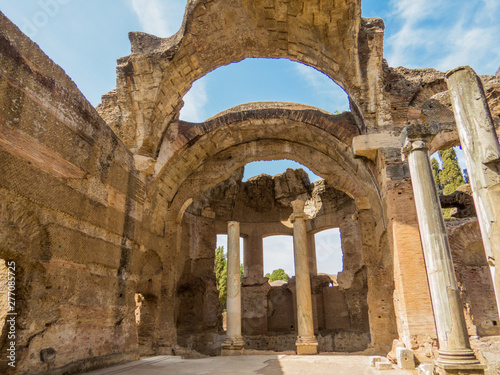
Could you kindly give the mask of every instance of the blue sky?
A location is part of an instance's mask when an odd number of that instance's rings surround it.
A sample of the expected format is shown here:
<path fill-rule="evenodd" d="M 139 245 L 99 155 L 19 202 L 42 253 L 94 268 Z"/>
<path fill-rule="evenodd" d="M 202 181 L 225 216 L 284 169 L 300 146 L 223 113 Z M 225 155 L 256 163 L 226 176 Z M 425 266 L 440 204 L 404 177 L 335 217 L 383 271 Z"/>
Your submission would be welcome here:
<path fill-rule="evenodd" d="M 38 44 L 47 55 L 63 68 L 93 105 L 99 104 L 101 95 L 115 88 L 116 59 L 130 54 L 128 31 L 142 31 L 163 37 L 173 35 L 181 25 L 186 0 L 0 0 L 0 10 Z M 382 17 L 386 24 L 384 55 L 391 66 L 403 66 L 414 68 L 432 67 L 444 71 L 463 65 L 469 65 L 480 74 L 495 74 L 500 64 L 500 0 L 363 0 L 362 5 L 363 17 Z M 234 105 L 257 100 L 281 100 L 310 104 L 331 112 L 348 110 L 347 95 L 332 81 L 312 68 L 285 60 L 249 59 L 239 63 L 219 68 L 196 82 L 184 99 L 185 105 L 181 112 L 181 120 L 199 122 Z M 275 174 L 297 165 L 286 162 L 258 162 L 246 168 L 246 177 L 262 173 Z M 331 268 L 341 268 L 337 260 L 325 259 L 323 263 L 336 263 Z M 289 248 L 278 241 L 271 248 Z M 319 178 L 311 174 L 311 181 Z"/>

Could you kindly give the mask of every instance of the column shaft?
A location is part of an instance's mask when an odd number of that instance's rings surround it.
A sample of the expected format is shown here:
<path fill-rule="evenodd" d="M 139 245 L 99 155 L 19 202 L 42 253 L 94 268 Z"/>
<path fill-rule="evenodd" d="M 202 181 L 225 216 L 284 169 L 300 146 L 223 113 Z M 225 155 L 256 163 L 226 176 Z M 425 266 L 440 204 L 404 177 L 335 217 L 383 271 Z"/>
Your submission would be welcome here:
<path fill-rule="evenodd" d="M 309 267 L 309 271 L 311 276 L 316 276 L 317 274 L 317 260 L 316 247 L 315 238 L 314 234 L 310 233 L 308 235 L 307 233 L 308 241 L 308 245 Z"/>
<path fill-rule="evenodd" d="M 239 223 L 234 221 L 228 222 L 228 242 L 227 265 L 227 335 L 222 345 L 222 355 L 240 354 L 244 346 L 244 342 L 241 335 L 241 301 L 240 278 L 240 248 L 239 244 L 240 238 Z"/>
<path fill-rule="evenodd" d="M 470 67 L 460 67 L 447 73 L 447 81 L 458 131 L 467 167 L 470 182 L 486 255 L 493 277 L 498 310 L 500 313 L 500 267 L 495 267 L 495 263 L 500 261 L 500 212 L 498 208 L 500 204 L 500 146 L 488 105 L 480 79 Z"/>
<path fill-rule="evenodd" d="M 480 364 L 470 347 L 460 294 L 458 288 L 447 235 L 438 195 L 431 166 L 426 142 L 418 140 L 409 143 L 410 147 L 408 159 L 417 212 L 420 233 L 426 266 L 439 343 L 439 352 L 438 365 L 444 368 L 464 368 Z"/>
<path fill-rule="evenodd" d="M 296 344 L 297 348 L 297 354 L 317 354 L 317 341 L 314 335 L 311 289 L 309 267 L 309 257 L 307 243 L 306 220 L 307 216 L 303 213 L 304 201 L 297 200 L 292 202 L 294 212 L 290 218 L 293 224 L 294 246 L 294 254 L 296 282 L 297 315 L 298 331 L 298 335 Z"/>

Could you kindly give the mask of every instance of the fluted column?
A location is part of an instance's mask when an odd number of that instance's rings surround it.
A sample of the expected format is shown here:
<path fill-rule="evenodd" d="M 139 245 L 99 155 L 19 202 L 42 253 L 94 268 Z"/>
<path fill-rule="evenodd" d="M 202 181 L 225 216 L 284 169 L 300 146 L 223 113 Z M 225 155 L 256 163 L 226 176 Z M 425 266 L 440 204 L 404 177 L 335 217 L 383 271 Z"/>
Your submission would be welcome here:
<path fill-rule="evenodd" d="M 500 264 L 500 234 L 500 144 L 480 79 L 470 67 L 466 66 L 447 72 L 446 77 L 461 144 L 464 154 L 478 219 L 486 255 L 493 278 L 498 310 L 500 314 Z"/>
<path fill-rule="evenodd" d="M 239 246 L 240 240 L 240 234 L 239 223 L 231 220 L 228 224 L 228 242 L 227 265 L 227 334 L 222 346 L 222 355 L 233 355 L 242 354 L 244 343 L 241 333 L 241 301 L 240 278 L 240 250 Z"/>
<path fill-rule="evenodd" d="M 311 291 L 309 267 L 309 258 L 307 242 L 306 221 L 308 217 L 304 212 L 305 201 L 296 200 L 291 202 L 293 209 L 293 213 L 290 217 L 290 220 L 293 224 L 295 273 L 296 281 L 297 314 L 298 330 L 298 335 L 296 343 L 297 350 L 297 354 L 301 355 L 306 354 L 317 354 L 317 348 L 318 344 L 314 332 Z"/>
<path fill-rule="evenodd" d="M 405 140 L 404 151 L 408 158 L 420 233 L 425 261 L 439 344 L 439 356 L 437 362 L 438 366 L 445 370 L 476 370 L 482 368 L 471 349 L 463 311 L 463 307 L 457 283 L 449 244 L 429 156 L 428 145 L 435 130 L 425 125 L 416 125 L 405 128 L 404 136 Z"/>

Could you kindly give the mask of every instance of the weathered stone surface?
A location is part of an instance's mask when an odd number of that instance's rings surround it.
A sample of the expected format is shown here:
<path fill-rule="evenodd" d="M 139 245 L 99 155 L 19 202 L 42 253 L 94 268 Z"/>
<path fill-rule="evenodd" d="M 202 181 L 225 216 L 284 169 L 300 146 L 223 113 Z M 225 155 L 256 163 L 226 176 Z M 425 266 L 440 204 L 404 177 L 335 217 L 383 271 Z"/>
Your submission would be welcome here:
<path fill-rule="evenodd" d="M 413 370 L 415 369 L 415 365 L 414 356 L 412 351 L 405 348 L 399 347 L 396 350 L 397 363 L 398 367 L 404 369 Z"/>
<path fill-rule="evenodd" d="M 408 168 L 401 158 L 401 147 L 394 142 L 406 125 L 441 130 L 429 146 L 432 152 L 459 143 L 443 73 L 430 69 L 389 68 L 383 59 L 383 21 L 361 18 L 360 0 L 340 2 L 189 0 L 182 29 L 169 39 L 131 32 L 132 54 L 118 61 L 117 88 L 105 96 L 96 112 L 68 76 L 1 14 L 0 23 L 0 260 L 16 262 L 17 354 L 15 371 L 0 357 L 0 373 L 74 373 L 155 354 L 219 354 L 223 338 L 221 310 L 213 272 L 216 235 L 225 233 L 229 219 L 241 222 L 241 233 L 250 239 L 248 252 L 257 252 L 246 267 L 243 331 L 260 334 L 247 337 L 249 348 L 293 349 L 296 333 L 295 279 L 280 287 L 267 285 L 262 273 L 259 239 L 268 234 L 291 234 L 289 202 L 298 198 L 307 200 L 306 211 L 312 218 L 306 227 L 308 246 L 318 231 L 329 228 L 341 228 L 344 268 L 335 281 L 312 271 L 313 324 L 320 351 L 360 351 L 368 348 L 371 353 L 386 355 L 396 337 L 423 362 L 436 358 L 436 332 Z M 303 104 L 271 102 L 247 103 L 230 109 L 197 125 L 177 120 L 183 97 L 194 81 L 215 68 L 249 57 L 287 58 L 312 66 L 342 85 L 349 96 L 352 112 L 335 115 Z M 482 361 L 497 369 L 498 321 L 491 297 L 493 291 L 476 222 L 470 220 L 447 226 L 469 334 L 485 336 L 471 342 Z M 277 177 L 264 176 L 242 183 L 242 166 L 254 160 L 292 159 L 306 165 L 325 180 L 311 184 L 303 171 L 289 171 Z M 500 87 L 498 75 L 481 77 L 494 125 L 500 125 Z M 452 205 L 468 205 L 466 195 L 458 192 Z M 8 342 L 5 328 L 0 339 L 0 350 L 5 354 Z M 5 289 L 5 269 L 0 268 L 0 288 Z M 307 264 L 315 266 L 314 252 L 307 252 Z M 4 298 L 0 303 L 0 322 L 6 311 Z"/>

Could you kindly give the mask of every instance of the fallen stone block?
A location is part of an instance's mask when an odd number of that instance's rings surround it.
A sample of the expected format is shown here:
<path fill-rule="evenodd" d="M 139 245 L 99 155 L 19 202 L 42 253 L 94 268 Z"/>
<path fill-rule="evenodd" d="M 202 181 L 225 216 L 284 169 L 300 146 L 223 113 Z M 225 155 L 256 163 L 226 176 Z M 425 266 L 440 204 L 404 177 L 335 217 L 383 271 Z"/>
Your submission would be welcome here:
<path fill-rule="evenodd" d="M 399 368 L 403 369 L 407 369 L 411 370 L 415 369 L 415 366 L 414 355 L 412 351 L 403 347 L 397 347 L 396 350 L 397 364 Z"/>
<path fill-rule="evenodd" d="M 381 356 L 370 356 L 369 359 L 371 367 L 375 367 L 376 363 L 381 361 L 385 358 Z"/>

